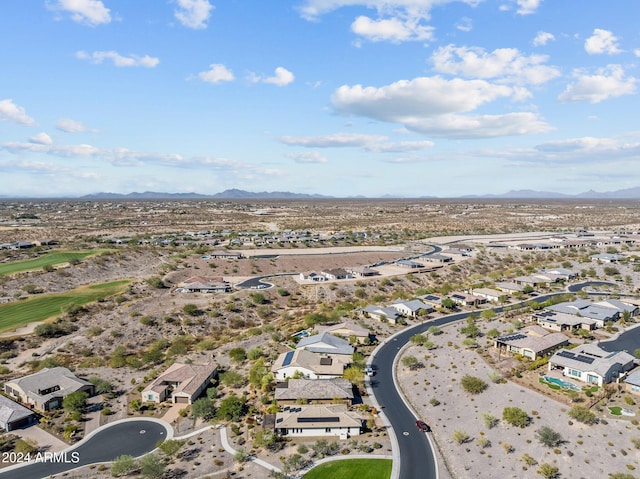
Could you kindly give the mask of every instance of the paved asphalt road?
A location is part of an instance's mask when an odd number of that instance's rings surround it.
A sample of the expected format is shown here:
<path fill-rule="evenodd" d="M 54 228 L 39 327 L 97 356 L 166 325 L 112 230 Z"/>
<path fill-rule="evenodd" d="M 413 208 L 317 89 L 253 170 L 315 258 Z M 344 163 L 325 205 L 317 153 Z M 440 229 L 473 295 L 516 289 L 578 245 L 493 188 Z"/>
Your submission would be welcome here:
<path fill-rule="evenodd" d="M 436 463 L 434 454 L 426 434 L 418 431 L 413 413 L 407 408 L 393 382 L 393 364 L 396 356 L 413 335 L 426 332 L 432 326 L 442 326 L 464 319 L 473 312 L 460 312 L 438 318 L 409 328 L 397 335 L 379 349 L 372 361 L 376 374 L 371 378 L 370 385 L 377 402 L 382 408 L 397 437 L 400 461 L 399 479 L 436 479 Z M 571 292 L 576 292 L 586 287 L 612 284 L 601 282 L 585 282 L 573 285 L 567 289 Z M 541 295 L 527 301 L 543 302 L 552 297 L 564 294 L 564 292 Z M 492 308 L 497 313 L 503 312 L 503 306 Z M 429 424 L 429 418 L 419 418 Z M 640 328 L 636 328 L 638 336 L 640 338 Z"/>
<path fill-rule="evenodd" d="M 39 479 L 90 464 L 111 461 L 121 455 L 126 454 L 136 457 L 143 455 L 155 449 L 157 444 L 167 438 L 167 431 L 164 425 L 157 422 L 142 420 L 132 420 L 115 424 L 109 427 L 105 427 L 73 450 L 68 450 L 66 456 L 57 461 L 36 462 L 16 469 L 0 472 L 0 479 Z"/>

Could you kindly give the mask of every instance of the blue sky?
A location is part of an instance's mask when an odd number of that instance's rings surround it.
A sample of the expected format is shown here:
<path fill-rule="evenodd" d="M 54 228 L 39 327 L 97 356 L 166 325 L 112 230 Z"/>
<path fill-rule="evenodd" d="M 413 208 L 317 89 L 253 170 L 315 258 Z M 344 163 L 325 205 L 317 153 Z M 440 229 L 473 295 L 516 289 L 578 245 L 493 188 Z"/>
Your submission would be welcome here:
<path fill-rule="evenodd" d="M 213 194 L 232 187 L 253 191 L 286 191 L 344 196 L 454 196 L 526 189 L 562 192 L 605 191 L 640 186 L 640 137 L 638 87 L 640 52 L 637 1 L 563 0 L 25 0 L 0 3 L 0 196 L 75 196 L 98 192 L 162 191 Z"/>

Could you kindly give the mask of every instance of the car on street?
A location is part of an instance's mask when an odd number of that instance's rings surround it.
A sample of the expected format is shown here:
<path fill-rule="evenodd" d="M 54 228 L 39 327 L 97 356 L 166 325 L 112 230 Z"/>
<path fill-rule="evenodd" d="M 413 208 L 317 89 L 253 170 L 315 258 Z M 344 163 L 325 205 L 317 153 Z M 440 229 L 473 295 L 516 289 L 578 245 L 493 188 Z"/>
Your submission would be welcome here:
<path fill-rule="evenodd" d="M 417 420 L 416 423 L 416 425 L 419 431 L 424 432 L 428 432 L 430 431 L 430 427 L 423 421 L 421 420 Z"/>
<path fill-rule="evenodd" d="M 370 377 L 374 376 L 375 372 L 373 368 L 371 366 L 367 366 L 365 369 L 365 374 Z"/>

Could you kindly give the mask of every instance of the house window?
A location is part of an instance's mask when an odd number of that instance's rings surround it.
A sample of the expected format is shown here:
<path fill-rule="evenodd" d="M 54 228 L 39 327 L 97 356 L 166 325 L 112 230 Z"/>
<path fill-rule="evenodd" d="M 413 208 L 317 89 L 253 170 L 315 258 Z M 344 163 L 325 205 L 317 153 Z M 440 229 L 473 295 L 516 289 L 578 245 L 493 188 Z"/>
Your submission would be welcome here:
<path fill-rule="evenodd" d="M 634 392 L 640 392 L 640 386 L 635 385 L 631 385 L 631 390 Z"/>
<path fill-rule="evenodd" d="M 153 396 L 152 394 L 148 394 L 147 400 L 149 401 L 153 401 Z"/>
<path fill-rule="evenodd" d="M 588 375 L 587 378 L 587 382 L 593 384 L 597 384 L 599 383 L 599 379 L 597 376 L 593 375 Z"/>
<path fill-rule="evenodd" d="M 568 375 L 575 377 L 579 377 L 581 376 L 581 372 L 573 369 L 568 369 Z"/>
<path fill-rule="evenodd" d="M 327 433 L 331 433 L 331 428 L 325 428 L 325 432 Z"/>

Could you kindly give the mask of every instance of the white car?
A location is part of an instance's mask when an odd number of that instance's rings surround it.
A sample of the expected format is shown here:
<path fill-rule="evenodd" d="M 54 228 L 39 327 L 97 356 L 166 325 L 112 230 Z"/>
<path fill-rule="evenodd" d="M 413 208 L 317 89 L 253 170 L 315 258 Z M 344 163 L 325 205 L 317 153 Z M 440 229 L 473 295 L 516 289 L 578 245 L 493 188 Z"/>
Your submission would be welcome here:
<path fill-rule="evenodd" d="M 373 368 L 371 366 L 367 366 L 365 369 L 365 374 L 370 377 L 374 376 L 375 372 Z"/>

